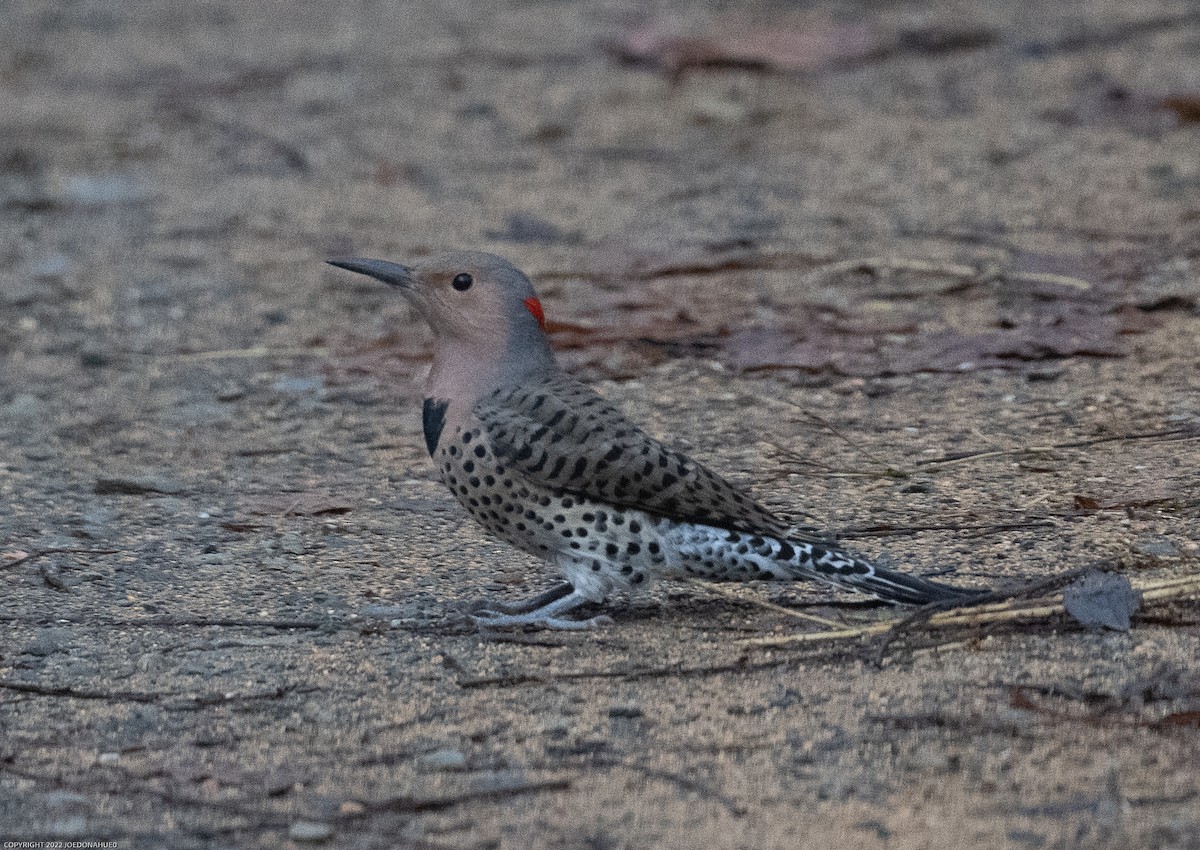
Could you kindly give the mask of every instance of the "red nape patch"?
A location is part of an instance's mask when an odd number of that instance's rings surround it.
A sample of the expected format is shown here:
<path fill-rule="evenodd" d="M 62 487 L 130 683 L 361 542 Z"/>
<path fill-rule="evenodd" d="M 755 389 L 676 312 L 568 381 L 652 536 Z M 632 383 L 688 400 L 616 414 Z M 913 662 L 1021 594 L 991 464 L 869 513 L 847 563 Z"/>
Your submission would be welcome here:
<path fill-rule="evenodd" d="M 527 309 L 535 318 L 542 329 L 545 330 L 546 326 L 544 312 L 542 306 L 536 297 L 529 297 L 524 300 L 524 304 Z"/>

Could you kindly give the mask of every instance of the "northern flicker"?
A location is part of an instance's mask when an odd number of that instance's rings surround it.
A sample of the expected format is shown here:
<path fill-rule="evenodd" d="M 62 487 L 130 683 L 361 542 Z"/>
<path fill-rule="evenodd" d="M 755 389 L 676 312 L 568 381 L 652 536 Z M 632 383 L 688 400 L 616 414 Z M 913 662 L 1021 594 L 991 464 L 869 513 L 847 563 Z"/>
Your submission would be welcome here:
<path fill-rule="evenodd" d="M 563 616 L 586 602 L 602 602 L 615 590 L 645 589 L 655 578 L 692 576 L 718 580 L 812 580 L 871 595 L 891 603 L 921 604 L 937 601 L 967 601 L 973 593 L 880 567 L 807 530 L 798 530 L 702 464 L 648 435 L 605 399 L 559 369 L 546 332 L 543 309 L 527 276 L 503 258 L 482 252 L 457 252 L 429 258 L 410 266 L 374 259 L 336 259 L 329 264 L 395 285 L 433 329 L 436 342 L 424 400 L 423 427 L 426 446 L 444 483 L 475 520 L 505 542 L 556 565 L 566 581 L 524 603 L 489 605 L 473 615 L 481 625 L 579 629 L 611 621 L 605 616 L 577 621 Z"/>

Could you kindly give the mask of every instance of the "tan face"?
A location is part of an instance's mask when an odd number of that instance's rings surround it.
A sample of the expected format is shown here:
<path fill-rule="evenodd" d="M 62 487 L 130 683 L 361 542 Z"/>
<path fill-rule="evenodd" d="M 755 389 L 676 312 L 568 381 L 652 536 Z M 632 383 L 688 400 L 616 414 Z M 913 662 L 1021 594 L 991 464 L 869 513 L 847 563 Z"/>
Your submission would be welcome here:
<path fill-rule="evenodd" d="M 403 290 L 439 336 L 466 339 L 487 339 L 519 332 L 540 333 L 543 322 L 540 305 L 527 279 L 504 261 L 480 262 L 479 255 L 465 253 L 436 257 L 414 264 L 411 270 L 412 286 Z"/>
<path fill-rule="evenodd" d="M 375 278 L 396 287 L 419 311 L 441 339 L 491 344 L 502 340 L 506 354 L 547 350 L 543 310 L 527 277 L 502 257 L 482 252 L 456 252 L 428 258 L 411 266 L 376 259 L 354 258 L 328 260 L 332 265 Z"/>
<path fill-rule="evenodd" d="M 371 258 L 330 259 L 329 264 L 393 285 L 419 311 L 433 329 L 438 342 L 426 388 L 431 398 L 474 401 L 501 385 L 558 369 L 546 332 L 543 312 L 529 279 L 503 257 L 481 252 L 457 252 L 431 257 L 409 266 Z"/>
<path fill-rule="evenodd" d="M 507 322 L 503 291 L 477 267 L 461 263 L 440 264 L 419 264 L 413 269 L 414 287 L 405 293 L 426 319 L 438 335 L 470 338 L 490 335 L 501 331 Z"/>

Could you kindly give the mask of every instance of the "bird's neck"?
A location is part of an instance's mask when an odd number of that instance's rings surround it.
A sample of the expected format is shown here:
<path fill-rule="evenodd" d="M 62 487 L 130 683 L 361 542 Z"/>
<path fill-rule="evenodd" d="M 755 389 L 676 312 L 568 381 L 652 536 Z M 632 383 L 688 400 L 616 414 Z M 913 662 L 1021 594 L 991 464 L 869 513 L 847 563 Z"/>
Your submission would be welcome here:
<path fill-rule="evenodd" d="M 515 352 L 508 350 L 499 339 L 465 340 L 446 337 L 438 340 L 435 348 L 432 367 L 426 381 L 425 398 L 449 402 L 448 419 L 466 416 L 477 401 L 502 387 L 539 379 L 555 372 L 558 368 L 548 343 L 538 339 L 538 347 Z"/>

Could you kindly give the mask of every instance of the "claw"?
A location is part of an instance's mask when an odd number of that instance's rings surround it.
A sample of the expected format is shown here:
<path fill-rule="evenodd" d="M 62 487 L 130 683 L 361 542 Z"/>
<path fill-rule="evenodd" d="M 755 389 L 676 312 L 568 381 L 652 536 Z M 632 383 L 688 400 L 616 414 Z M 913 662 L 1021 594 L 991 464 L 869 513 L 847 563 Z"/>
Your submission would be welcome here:
<path fill-rule="evenodd" d="M 531 601 L 541 603 L 533 606 L 528 603 L 513 606 L 491 603 L 491 607 L 483 607 L 486 603 L 476 603 L 469 612 L 471 619 L 482 629 L 530 626 L 558 630 L 581 630 L 610 625 L 614 622 L 609 616 L 601 615 L 585 620 L 572 620 L 558 616 L 588 601 L 586 597 L 566 585 L 557 587 Z M 505 613 L 505 608 L 515 609 L 516 613 Z"/>

